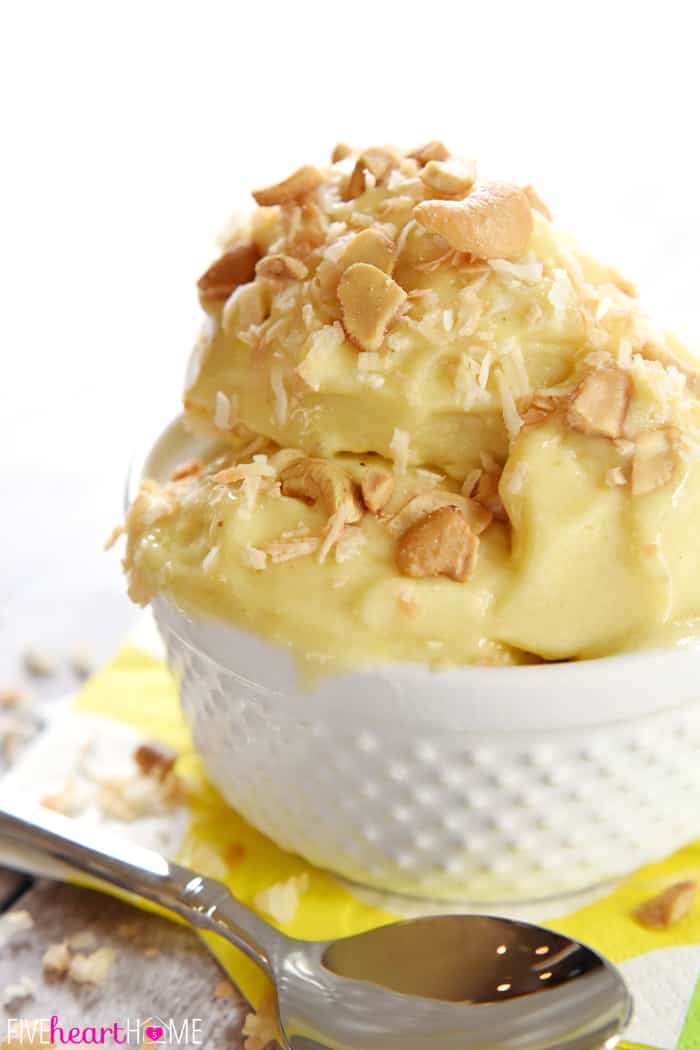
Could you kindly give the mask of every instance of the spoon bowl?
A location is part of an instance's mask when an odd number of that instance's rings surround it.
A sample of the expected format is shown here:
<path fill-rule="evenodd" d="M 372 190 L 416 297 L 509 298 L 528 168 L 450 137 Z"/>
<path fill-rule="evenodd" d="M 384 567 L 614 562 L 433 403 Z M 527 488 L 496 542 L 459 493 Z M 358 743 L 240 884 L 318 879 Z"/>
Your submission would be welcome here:
<path fill-rule="evenodd" d="M 585 1050 L 615 1046 L 631 1015 L 631 997 L 617 969 L 590 948 L 553 931 L 522 922 L 478 915 L 443 915 L 396 923 L 335 941 L 311 942 L 287 938 L 235 899 L 224 885 L 171 862 L 154 852 L 86 827 L 43 808 L 18 802 L 0 812 L 0 861 L 67 880 L 79 873 L 100 888 L 115 887 L 174 912 L 197 929 L 216 933 L 232 943 L 264 970 L 276 986 L 279 1023 L 285 1050 L 476 1050 Z"/>

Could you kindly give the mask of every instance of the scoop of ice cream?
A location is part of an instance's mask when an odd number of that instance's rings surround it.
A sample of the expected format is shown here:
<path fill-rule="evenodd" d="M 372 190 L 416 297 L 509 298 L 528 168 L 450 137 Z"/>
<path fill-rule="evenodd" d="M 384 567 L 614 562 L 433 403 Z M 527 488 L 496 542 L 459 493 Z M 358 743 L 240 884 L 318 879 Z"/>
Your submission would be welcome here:
<path fill-rule="evenodd" d="M 574 383 L 592 361 L 656 353 L 664 343 L 641 314 L 630 286 L 612 270 L 581 254 L 530 201 L 533 195 L 509 184 L 475 180 L 474 165 L 450 160 L 422 160 L 393 151 L 373 149 L 301 178 L 288 180 L 257 195 L 265 204 L 227 234 L 226 251 L 199 283 L 208 317 L 192 359 L 185 404 L 189 414 L 225 431 L 237 425 L 313 455 L 371 451 L 401 460 L 404 448 L 412 465 L 431 464 L 459 479 L 481 464 L 481 452 L 503 461 L 533 399 Z M 229 259 L 230 282 L 210 284 Z"/>
<path fill-rule="evenodd" d="M 212 460 L 162 485 L 147 484 L 130 511 L 127 565 L 133 598 L 143 601 L 159 591 L 271 637 L 318 663 L 351 665 L 396 659 L 456 663 L 582 658 L 649 644 L 671 644 L 696 632 L 700 610 L 700 556 L 691 540 L 700 498 L 697 458 L 700 435 L 700 379 L 692 355 L 644 317 L 631 286 L 612 269 L 595 262 L 555 228 L 534 189 L 477 178 L 474 165 L 451 157 L 440 143 L 406 154 L 385 147 L 343 154 L 328 169 L 305 168 L 254 194 L 258 207 L 228 230 L 223 253 L 198 282 L 207 318 L 192 360 L 185 403 L 189 425 L 207 430 L 219 443 Z"/>

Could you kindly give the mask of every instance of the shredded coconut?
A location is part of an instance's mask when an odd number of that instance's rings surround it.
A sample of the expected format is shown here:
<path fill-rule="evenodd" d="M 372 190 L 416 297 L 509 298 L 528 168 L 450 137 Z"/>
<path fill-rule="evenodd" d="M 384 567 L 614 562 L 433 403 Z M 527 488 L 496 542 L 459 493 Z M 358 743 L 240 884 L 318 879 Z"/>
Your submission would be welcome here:
<path fill-rule="evenodd" d="M 274 541 L 264 545 L 262 552 L 270 557 L 271 562 L 276 564 L 314 553 L 318 549 L 320 542 L 319 537 L 308 536 Z"/>
<path fill-rule="evenodd" d="M 315 391 L 319 391 L 326 359 L 342 346 L 344 339 L 344 333 L 340 324 L 336 322 L 326 326 L 311 334 L 309 341 L 309 348 L 303 360 L 297 368 L 298 373 L 311 389 Z"/>
<path fill-rule="evenodd" d="M 217 391 L 215 401 L 214 425 L 219 429 L 227 429 L 230 424 L 231 404 L 230 400 L 223 391 Z"/>
<path fill-rule="evenodd" d="M 473 468 L 466 475 L 461 488 L 462 495 L 469 497 L 474 490 L 483 472 L 480 468 Z"/>
<path fill-rule="evenodd" d="M 323 564 L 328 554 L 341 535 L 345 526 L 349 508 L 347 503 L 343 502 L 329 519 L 327 524 L 325 537 L 318 552 L 318 560 L 319 564 Z"/>
<path fill-rule="evenodd" d="M 410 441 L 410 436 L 408 432 L 395 427 L 389 447 L 393 456 L 395 474 L 401 476 L 405 475 L 407 471 Z"/>
<path fill-rule="evenodd" d="M 572 303 L 573 297 L 573 287 L 569 276 L 565 270 L 556 268 L 553 272 L 553 278 L 551 287 L 547 297 L 554 308 L 555 319 L 559 322 L 563 322 L 566 316 L 566 312 Z"/>
<path fill-rule="evenodd" d="M 275 399 L 275 414 L 278 425 L 283 425 L 287 422 L 288 414 L 288 398 L 284 382 L 281 365 L 275 364 L 271 367 L 270 374 L 271 385 Z"/>
<path fill-rule="evenodd" d="M 501 405 L 505 427 L 511 439 L 518 434 L 522 425 L 522 420 L 518 412 L 512 389 L 503 370 L 499 368 L 494 371 L 497 386 L 501 397 Z"/>
<path fill-rule="evenodd" d="M 250 544 L 246 544 L 241 551 L 242 558 L 245 564 L 256 570 L 264 570 L 266 566 L 266 552 Z"/>
<path fill-rule="evenodd" d="M 489 262 L 490 267 L 497 273 L 501 275 L 511 277 L 528 284 L 535 284 L 542 280 L 542 264 L 537 261 L 521 263 L 514 263 L 504 259 L 491 259 Z"/>
<path fill-rule="evenodd" d="M 384 385 L 385 381 L 384 376 L 371 373 L 360 373 L 357 377 L 358 381 L 374 389 L 379 389 Z"/>
<path fill-rule="evenodd" d="M 518 495 L 522 490 L 523 485 L 527 472 L 527 466 L 525 462 L 519 461 L 507 475 L 508 488 L 511 494 Z"/>
<path fill-rule="evenodd" d="M 201 567 L 204 572 L 208 572 L 213 566 L 219 554 L 219 546 L 213 546 L 203 559 L 201 565 Z"/>
<path fill-rule="evenodd" d="M 347 526 L 343 530 L 336 544 L 335 553 L 335 559 L 337 563 L 343 563 L 359 554 L 360 549 L 366 543 L 366 538 L 360 527 L 354 526 Z"/>
<path fill-rule="evenodd" d="M 605 480 L 607 485 L 611 487 L 622 486 L 626 485 L 627 479 L 623 470 L 621 467 L 614 467 L 607 471 Z"/>

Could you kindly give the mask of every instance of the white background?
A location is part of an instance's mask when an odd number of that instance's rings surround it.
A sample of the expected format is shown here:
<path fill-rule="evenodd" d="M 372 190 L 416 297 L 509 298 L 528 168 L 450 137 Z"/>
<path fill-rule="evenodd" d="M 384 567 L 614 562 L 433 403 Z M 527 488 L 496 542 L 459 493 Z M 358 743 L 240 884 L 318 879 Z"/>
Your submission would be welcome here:
<path fill-rule="evenodd" d="M 331 0 L 321 3 L 148 2 L 5 2 L 0 12 L 0 104 L 2 108 L 0 193 L 0 631 L 8 653 L 10 634 L 55 644 L 78 632 L 98 639 L 121 630 L 128 616 L 119 599 L 118 559 L 100 555 L 100 542 L 118 516 L 122 475 L 135 442 L 176 410 L 185 360 L 199 320 L 194 281 L 212 257 L 214 236 L 231 209 L 245 201 L 249 188 L 282 177 L 303 161 L 322 162 L 337 139 L 360 145 L 386 140 L 412 145 L 437 136 L 458 152 L 479 157 L 484 172 L 534 183 L 561 223 L 636 279 L 652 310 L 696 339 L 700 336 L 699 297 L 700 186 L 698 37 L 691 3 L 402 2 Z"/>

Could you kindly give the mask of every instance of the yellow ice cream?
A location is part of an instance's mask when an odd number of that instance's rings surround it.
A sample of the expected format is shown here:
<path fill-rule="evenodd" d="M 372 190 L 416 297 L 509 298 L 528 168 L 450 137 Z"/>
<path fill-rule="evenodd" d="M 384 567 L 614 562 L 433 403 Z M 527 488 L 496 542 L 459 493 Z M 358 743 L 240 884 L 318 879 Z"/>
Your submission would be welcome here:
<path fill-rule="evenodd" d="M 700 606 L 700 555 L 692 529 L 700 493 L 696 452 L 700 430 L 699 382 L 692 356 L 648 323 L 629 285 L 554 230 L 533 190 L 475 179 L 473 168 L 434 143 L 412 156 L 381 148 L 345 158 L 323 171 L 308 167 L 255 195 L 261 206 L 227 233 L 223 254 L 198 283 L 207 318 L 191 362 L 185 405 L 190 426 L 209 431 L 217 445 L 209 462 L 184 467 L 172 482 L 146 485 L 129 512 L 127 565 L 132 596 L 142 603 L 161 591 L 186 607 L 223 618 L 287 646 L 308 666 L 330 669 L 397 660 L 445 664 L 522 662 L 595 656 L 645 645 L 676 643 L 696 633 Z"/>

